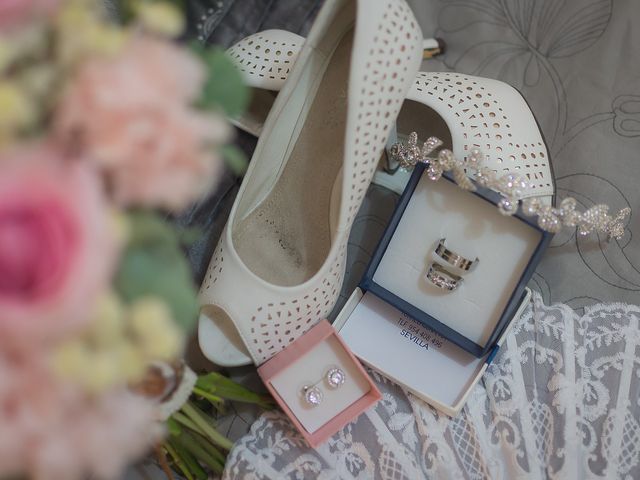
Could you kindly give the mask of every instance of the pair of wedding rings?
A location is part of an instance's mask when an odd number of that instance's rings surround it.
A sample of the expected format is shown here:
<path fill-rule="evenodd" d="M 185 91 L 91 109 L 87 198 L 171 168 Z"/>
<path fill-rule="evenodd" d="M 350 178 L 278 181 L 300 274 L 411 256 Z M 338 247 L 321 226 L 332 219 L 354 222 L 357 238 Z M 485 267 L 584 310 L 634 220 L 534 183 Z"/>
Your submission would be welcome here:
<path fill-rule="evenodd" d="M 463 277 L 452 272 L 439 263 L 433 262 L 430 266 L 426 274 L 426 279 L 435 286 L 446 291 L 453 291 L 457 289 L 463 281 Z M 437 257 L 449 265 L 463 272 L 470 272 L 477 264 L 480 259 L 469 260 L 465 257 L 451 250 L 445 246 L 446 238 L 441 238 L 434 252 Z"/>
<path fill-rule="evenodd" d="M 331 389 L 338 389 L 346 382 L 346 375 L 344 371 L 337 367 L 333 366 L 328 369 L 320 380 L 312 384 L 307 384 L 303 386 L 300 393 L 306 404 L 312 407 L 315 407 L 321 404 L 324 399 L 324 391 L 318 386 L 324 382 Z"/>

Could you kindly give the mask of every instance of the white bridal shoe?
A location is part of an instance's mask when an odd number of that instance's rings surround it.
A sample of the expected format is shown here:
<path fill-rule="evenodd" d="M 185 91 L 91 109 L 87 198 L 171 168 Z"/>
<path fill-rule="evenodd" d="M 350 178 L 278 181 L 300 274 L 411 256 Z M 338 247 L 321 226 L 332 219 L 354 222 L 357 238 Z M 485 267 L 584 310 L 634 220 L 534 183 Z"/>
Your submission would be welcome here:
<path fill-rule="evenodd" d="M 200 298 L 202 307 L 199 325 L 199 343 L 205 356 L 219 365 L 230 366 L 264 362 L 289 344 L 330 312 L 338 297 L 344 273 L 346 245 L 353 219 L 360 206 L 399 110 L 419 67 L 422 50 L 422 36 L 412 12 L 403 0 L 328 0 L 321 9 L 308 37 L 294 60 L 287 47 L 275 38 L 268 45 L 260 42 L 247 43 L 257 61 L 287 66 L 287 80 L 268 116 L 254 154 L 201 288 Z"/>
<path fill-rule="evenodd" d="M 449 72 L 419 72 L 407 94 L 406 101 L 397 119 L 397 133 L 402 139 L 415 130 L 423 141 L 432 135 L 441 138 L 457 158 L 464 158 L 472 147 L 479 147 L 486 156 L 485 165 L 500 173 L 510 172 L 524 175 L 532 187 L 525 196 L 541 197 L 545 203 L 550 203 L 555 190 L 548 152 L 533 114 L 519 92 L 506 83 L 490 79 Z M 234 122 L 240 128 L 258 137 L 271 103 L 284 84 L 304 40 L 301 36 L 282 30 L 267 30 L 247 37 L 229 48 L 228 53 L 241 71 L 247 84 L 253 88 L 255 101 L 248 113 Z M 375 181 L 381 178 L 380 184 L 401 191 L 408 176 L 399 172 L 396 176 L 379 175 Z M 425 39 L 422 48 L 435 48 L 439 45 L 432 39 Z M 268 56 L 256 57 L 253 52 L 257 44 Z"/>
<path fill-rule="evenodd" d="M 246 85 L 252 89 L 251 103 L 245 112 L 238 118 L 229 118 L 230 122 L 239 128 L 257 137 L 261 134 L 265 119 L 272 106 L 277 94 L 282 88 L 299 53 L 305 40 L 302 36 L 283 30 L 272 29 L 256 33 L 245 38 L 230 47 L 227 52 L 242 74 Z M 441 54 L 444 50 L 444 45 L 441 40 L 433 38 L 422 39 L 423 58 L 429 58 Z M 257 45 L 260 49 L 256 50 Z"/>

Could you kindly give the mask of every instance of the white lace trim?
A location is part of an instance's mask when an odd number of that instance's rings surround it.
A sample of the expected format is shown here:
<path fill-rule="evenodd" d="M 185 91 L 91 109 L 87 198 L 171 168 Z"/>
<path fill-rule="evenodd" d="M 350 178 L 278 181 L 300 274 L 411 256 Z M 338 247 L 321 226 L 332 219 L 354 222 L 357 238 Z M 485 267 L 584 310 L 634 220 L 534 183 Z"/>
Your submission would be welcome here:
<path fill-rule="evenodd" d="M 234 448 L 228 460 L 225 478 L 294 478 L 401 479 L 434 478 L 506 479 L 518 477 L 564 479 L 581 478 L 640 478 L 640 307 L 622 304 L 602 304 L 590 307 L 581 316 L 562 303 L 546 307 L 537 294 L 483 379 L 474 389 L 463 411 L 454 419 L 445 416 L 377 374 L 371 373 L 384 394 L 376 408 L 366 413 L 316 450 L 309 449 L 283 414 L 274 411 L 264 414 Z"/>

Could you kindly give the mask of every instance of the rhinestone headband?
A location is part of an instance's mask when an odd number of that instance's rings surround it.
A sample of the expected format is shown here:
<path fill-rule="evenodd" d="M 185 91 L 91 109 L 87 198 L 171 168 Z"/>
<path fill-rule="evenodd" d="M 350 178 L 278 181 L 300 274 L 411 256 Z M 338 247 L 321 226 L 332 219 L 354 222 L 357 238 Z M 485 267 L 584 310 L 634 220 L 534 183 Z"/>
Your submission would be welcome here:
<path fill-rule="evenodd" d="M 467 175 L 468 171 L 475 174 L 476 181 L 479 185 L 497 191 L 502 197 L 498 204 L 499 211 L 506 216 L 516 214 L 521 199 L 524 214 L 530 216 L 537 216 L 538 226 L 543 230 L 553 233 L 559 232 L 563 227 L 576 228 L 579 236 L 586 236 L 594 232 L 606 234 L 609 242 L 612 238 L 618 240 L 623 237 L 625 222 L 631 211 L 628 207 L 622 209 L 614 216 L 609 215 L 609 207 L 600 203 L 582 212 L 576 210 L 577 202 L 573 197 L 563 199 L 558 209 L 544 204 L 537 198 L 522 199 L 530 185 L 521 175 L 510 173 L 500 176 L 483 164 L 484 157 L 480 149 L 474 147 L 463 161 L 455 158 L 449 149 L 440 149 L 435 156 L 435 151 L 444 143 L 436 137 L 429 137 L 420 148 L 417 133 L 412 132 L 409 137 L 407 143 L 400 142 L 393 145 L 390 150 L 391 157 L 399 163 L 401 168 L 410 169 L 420 162 L 427 165 L 426 175 L 432 181 L 438 181 L 444 172 L 450 172 L 457 185 L 464 190 L 475 191 L 476 187 Z"/>

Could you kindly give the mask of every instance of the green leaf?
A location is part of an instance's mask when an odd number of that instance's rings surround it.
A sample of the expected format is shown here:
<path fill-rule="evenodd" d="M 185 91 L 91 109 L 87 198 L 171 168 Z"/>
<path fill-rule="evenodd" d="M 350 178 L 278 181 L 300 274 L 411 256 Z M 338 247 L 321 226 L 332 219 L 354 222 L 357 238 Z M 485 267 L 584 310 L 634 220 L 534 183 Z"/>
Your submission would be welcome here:
<path fill-rule="evenodd" d="M 250 390 L 228 378 L 216 372 L 212 372 L 198 378 L 195 388 L 206 391 L 219 397 L 229 400 L 245 403 L 257 404 L 264 408 L 268 409 L 273 407 L 272 401 L 267 397 L 258 394 Z"/>
<path fill-rule="evenodd" d="M 169 432 L 172 436 L 178 436 L 182 433 L 182 429 L 177 421 L 176 422 L 173 418 L 169 418 L 166 423 L 167 424 L 167 428 Z"/>
<path fill-rule="evenodd" d="M 225 461 L 226 457 L 221 451 L 217 449 L 215 445 L 208 441 L 206 437 L 198 433 L 190 432 L 189 435 L 194 438 L 195 438 L 199 445 L 200 445 L 214 458 L 224 466 Z"/>
<path fill-rule="evenodd" d="M 242 77 L 239 71 L 224 51 L 218 48 L 207 48 L 200 45 L 193 45 L 193 51 L 202 59 L 207 71 L 207 76 L 201 97 L 197 103 L 198 107 L 206 109 L 219 108 L 223 110 L 228 117 L 236 117 L 243 113 L 248 106 L 250 91 L 245 85 Z"/>
<path fill-rule="evenodd" d="M 173 461 L 173 463 L 182 473 L 184 477 L 188 480 L 195 480 L 189 469 L 187 465 L 181 457 L 178 452 L 174 447 L 169 441 L 165 441 L 162 445 Z"/>
<path fill-rule="evenodd" d="M 141 297 L 154 296 L 161 298 L 168 304 L 177 324 L 187 331 L 192 328 L 197 318 L 198 307 L 196 290 L 191 277 L 191 269 L 180 247 L 180 239 L 178 233 L 157 214 L 146 212 L 136 212 L 130 215 L 131 233 L 129 241 L 122 258 L 119 270 L 115 278 L 115 288 L 125 301 L 132 302 Z"/>
<path fill-rule="evenodd" d="M 204 470 L 200 465 L 197 460 L 189 450 L 185 448 L 182 444 L 174 440 L 170 440 L 168 443 L 170 444 L 183 462 L 186 467 L 192 476 L 199 480 L 207 480 L 208 476 Z"/>
<path fill-rule="evenodd" d="M 183 246 L 187 247 L 191 246 L 202 238 L 203 230 L 199 227 L 189 227 L 187 228 L 183 228 L 178 231 L 178 235 L 179 243 Z"/>
<path fill-rule="evenodd" d="M 177 245 L 178 234 L 171 225 L 167 223 L 161 215 L 155 212 L 142 210 L 135 210 L 128 213 L 127 219 L 128 219 L 130 228 L 129 235 L 129 245 L 138 246 L 152 244 L 166 244 Z"/>
<path fill-rule="evenodd" d="M 215 444 L 228 451 L 233 447 L 233 443 L 222 434 L 216 430 L 215 426 L 211 424 L 207 415 L 195 406 L 192 402 L 189 401 L 182 406 L 181 411 L 200 428 L 202 433 L 211 441 Z"/>
<path fill-rule="evenodd" d="M 188 434 L 180 435 L 178 442 L 192 455 L 198 460 L 213 470 L 216 474 L 221 475 L 224 468 L 224 456 L 218 453 L 215 457 L 209 450 L 205 449 L 203 445 L 199 443 L 200 439 L 196 439 L 195 437 Z M 222 456 L 222 461 L 220 460 L 219 456 Z"/>
<path fill-rule="evenodd" d="M 232 171 L 235 175 L 239 176 L 243 176 L 246 171 L 248 164 L 247 160 L 243 151 L 234 145 L 226 145 L 221 148 L 221 153 L 227 165 Z"/>

